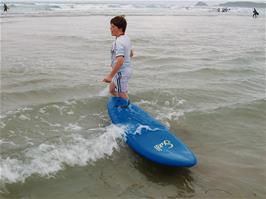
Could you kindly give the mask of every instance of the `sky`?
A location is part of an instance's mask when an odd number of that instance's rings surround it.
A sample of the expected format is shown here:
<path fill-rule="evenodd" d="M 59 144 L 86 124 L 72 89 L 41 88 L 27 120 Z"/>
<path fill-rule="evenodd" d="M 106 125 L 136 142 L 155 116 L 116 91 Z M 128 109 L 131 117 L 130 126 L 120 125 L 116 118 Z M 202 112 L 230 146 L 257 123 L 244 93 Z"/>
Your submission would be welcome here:
<path fill-rule="evenodd" d="M 109 2 L 120 1 L 124 1 L 122 2 L 131 1 L 140 1 L 138 2 L 144 1 L 149 2 L 164 1 L 162 0 L 5 0 L 6 2 L 10 1 L 8 2 L 37 2 L 35 1 L 40 2 L 64 2 L 68 1 L 73 2 L 106 2 L 111 1 Z M 201 2 L 232 2 L 241 1 L 258 2 L 265 2 L 265 0 L 164 0 L 167 1 L 179 2 L 178 1 L 184 2 L 188 1 L 193 2 L 203 1 Z M 0 1 L 3 2 L 3 0 Z"/>
<path fill-rule="evenodd" d="M 50 2 L 54 3 L 61 2 L 59 3 L 66 2 L 87 2 L 108 2 L 146 2 L 160 2 L 164 1 L 169 2 L 198 2 L 200 1 L 208 3 L 217 3 L 234 2 L 241 1 L 254 2 L 263 3 L 261 2 L 266 2 L 266 0 L 1 0 L 1 3 L 7 2 L 5 3 L 12 2 Z"/>

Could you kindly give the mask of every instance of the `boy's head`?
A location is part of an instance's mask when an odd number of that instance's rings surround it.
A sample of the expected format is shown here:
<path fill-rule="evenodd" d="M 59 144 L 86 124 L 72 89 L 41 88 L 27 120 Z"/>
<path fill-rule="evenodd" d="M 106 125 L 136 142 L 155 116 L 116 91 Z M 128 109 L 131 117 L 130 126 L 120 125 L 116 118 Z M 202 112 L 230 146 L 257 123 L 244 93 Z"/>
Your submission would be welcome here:
<path fill-rule="evenodd" d="M 123 17 L 125 16 L 115 16 L 117 17 L 113 17 L 110 22 L 111 26 L 113 25 L 117 27 L 117 28 L 122 30 L 123 33 L 125 33 L 127 25 L 127 22 L 125 18 Z"/>

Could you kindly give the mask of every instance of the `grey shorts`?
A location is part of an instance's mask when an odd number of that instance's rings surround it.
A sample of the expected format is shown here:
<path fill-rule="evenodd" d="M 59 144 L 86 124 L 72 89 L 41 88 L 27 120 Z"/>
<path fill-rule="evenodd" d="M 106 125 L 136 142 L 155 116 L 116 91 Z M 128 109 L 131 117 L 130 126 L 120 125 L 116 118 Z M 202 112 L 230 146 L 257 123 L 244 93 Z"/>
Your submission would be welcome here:
<path fill-rule="evenodd" d="M 118 93 L 121 92 L 127 93 L 128 91 L 128 82 L 132 75 L 132 69 L 131 69 L 124 72 L 119 72 L 113 77 L 112 81 L 115 85 L 116 86 L 116 90 Z"/>

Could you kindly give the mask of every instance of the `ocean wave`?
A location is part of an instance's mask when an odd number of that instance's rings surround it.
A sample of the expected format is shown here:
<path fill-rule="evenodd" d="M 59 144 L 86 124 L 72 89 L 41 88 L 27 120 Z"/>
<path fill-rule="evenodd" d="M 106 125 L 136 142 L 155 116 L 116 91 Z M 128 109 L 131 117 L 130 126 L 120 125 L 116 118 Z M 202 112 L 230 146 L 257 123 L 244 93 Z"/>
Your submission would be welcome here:
<path fill-rule="evenodd" d="M 176 122 L 182 119 L 186 118 L 186 114 L 191 114 L 204 113 L 208 114 L 212 112 L 223 109 L 233 109 L 240 106 L 251 106 L 254 104 L 260 104 L 263 108 L 263 103 L 265 103 L 265 99 L 263 95 L 259 96 L 255 94 L 258 97 L 241 98 L 239 97 L 240 93 L 236 93 L 238 89 L 233 89 L 229 90 L 219 85 L 219 89 L 217 88 L 212 89 L 210 88 L 206 89 L 202 88 L 194 88 L 180 89 L 174 88 L 163 91 L 157 90 L 147 90 L 144 92 L 138 92 L 134 98 L 139 98 L 138 95 L 142 98 L 137 100 L 137 104 L 144 108 L 145 110 L 149 112 L 155 117 L 169 127 L 171 122 Z M 178 95 L 173 95 L 173 93 L 178 93 Z M 262 108 L 262 113 L 264 112 Z"/>
<path fill-rule="evenodd" d="M 105 105 L 106 99 L 102 99 L 99 104 L 99 98 L 91 99 L 73 99 L 62 102 L 52 103 L 19 108 L 2 114 L 1 119 L 4 125 L 0 127 L 3 133 L 0 144 L 4 149 L 1 155 L 1 175 L 0 184 L 22 182 L 29 177 L 36 174 L 42 177 L 52 177 L 67 166 L 84 166 L 89 164 L 93 164 L 97 160 L 111 156 L 114 151 L 120 149 L 120 141 L 123 137 L 126 128 L 109 125 L 106 113 L 101 113 L 102 109 Z M 219 97 L 213 95 L 205 90 L 201 92 L 197 89 L 197 95 L 202 97 L 190 96 L 195 92 L 192 90 L 184 92 L 184 90 L 176 93 L 180 93 L 179 97 L 172 95 L 170 91 L 165 93 L 160 92 L 160 98 L 157 91 L 152 91 L 137 95 L 142 97 L 132 96 L 132 100 L 167 126 L 175 125 L 180 118 L 184 119 L 194 117 L 199 118 L 206 117 L 210 115 L 224 115 L 224 113 L 233 112 L 232 117 L 254 117 L 261 120 L 265 119 L 265 99 L 260 99 L 248 101 L 227 103 L 217 103 Z M 207 98 L 209 101 L 204 100 L 202 94 L 208 94 Z M 156 100 L 153 96 L 157 96 Z M 16 126 L 15 130 L 12 126 Z M 209 102 L 213 101 L 212 105 Z"/>
<path fill-rule="evenodd" d="M 150 2 L 146 1 L 141 3 L 137 1 L 132 1 L 128 2 L 120 1 L 96 2 L 95 1 L 89 2 L 90 1 L 84 2 L 39 2 L 37 1 L 32 3 L 30 2 L 12 2 L 10 6 L 9 14 L 34 14 L 38 15 L 55 13 L 54 14 L 67 14 L 81 13 L 85 15 L 89 13 L 93 15 L 99 15 L 97 14 L 106 15 L 113 15 L 118 12 L 125 13 L 128 15 L 187 15 L 218 15 L 217 11 L 218 5 L 213 6 L 199 7 L 192 5 L 191 6 L 191 2 L 183 3 L 185 2 L 173 2 L 169 1 L 161 2 L 163 1 Z M 246 15 L 250 15 L 250 9 L 246 8 L 236 7 L 237 8 L 232 8 L 228 14 Z M 263 14 L 260 10 L 258 11 Z"/>
<path fill-rule="evenodd" d="M 235 68 L 227 69 L 217 68 L 203 67 L 205 68 L 193 69 L 195 70 L 184 71 L 180 72 L 180 74 L 197 75 L 205 75 L 211 77 L 215 76 L 217 79 L 217 76 L 223 77 L 226 75 L 230 75 L 234 76 L 235 74 L 239 75 L 241 74 L 246 75 L 250 74 L 248 75 L 256 74 L 256 71 L 252 68 Z"/>
<path fill-rule="evenodd" d="M 47 178 L 55 176 L 59 171 L 64 170 L 66 166 L 74 167 L 75 166 L 85 166 L 93 163 L 100 159 L 107 158 L 115 151 L 119 151 L 126 127 L 111 126 L 105 108 L 106 98 L 100 97 L 95 98 L 81 99 L 73 99 L 60 102 L 47 103 L 36 105 L 31 105 L 22 107 L 2 113 L 1 118 L 2 125 L 1 126 L 1 140 L 0 145 L 2 149 L 0 154 L 1 168 L 0 184 L 23 182 L 28 178 L 35 175 Z M 185 102 L 173 98 L 171 101 L 163 103 L 168 107 L 172 104 L 181 104 Z M 139 104 L 147 104 L 147 102 L 140 100 Z M 106 88 L 102 93 L 106 94 Z"/>
<path fill-rule="evenodd" d="M 223 104 L 207 108 L 199 109 L 194 109 L 188 110 L 185 114 L 187 115 L 185 116 L 191 115 L 198 116 L 202 117 L 202 115 L 212 115 L 213 119 L 217 117 L 215 115 L 223 116 L 230 113 L 230 117 L 232 117 L 232 123 L 234 118 L 234 117 L 239 119 L 240 118 L 247 118 L 258 119 L 258 121 L 265 121 L 266 117 L 265 107 L 266 105 L 266 99 L 257 99 L 255 100 L 248 101 L 242 102 L 237 102 L 233 103 Z"/>
<path fill-rule="evenodd" d="M 0 180 L 0 184 L 22 182 L 27 178 L 34 174 L 44 177 L 53 177 L 58 171 L 63 170 L 65 166 L 84 166 L 88 164 L 92 164 L 99 159 L 101 159 L 112 155 L 113 151 L 119 151 L 119 142 L 118 140 L 122 138 L 124 134 L 124 128 L 111 125 L 104 128 L 97 128 L 98 136 L 89 139 L 77 133 L 70 134 L 65 136 L 63 142 L 60 138 L 57 143 L 52 143 L 46 142 L 39 145 L 28 148 L 21 154 L 20 158 L 11 158 L 13 157 L 0 158 L 1 162 L 1 166 L 0 171 L 1 175 Z M 90 129 L 94 131 L 96 129 Z"/>
<path fill-rule="evenodd" d="M 101 96 L 97 93 L 99 88 L 95 86 L 89 85 L 70 86 L 72 87 L 66 86 L 62 86 L 58 85 L 58 86 L 46 84 L 45 88 L 40 88 L 32 89 L 32 87 L 28 87 L 25 85 L 21 85 L 24 87 L 20 87 L 18 92 L 18 88 L 13 89 L 9 89 L 5 91 L 1 92 L 2 104 L 3 106 L 2 111 L 6 111 L 11 109 L 15 109 L 21 106 L 26 106 L 32 104 L 38 104 L 55 102 L 59 102 L 63 100 L 75 98 L 90 98 L 97 97 Z M 60 84 L 62 84 L 62 80 L 61 82 Z"/>

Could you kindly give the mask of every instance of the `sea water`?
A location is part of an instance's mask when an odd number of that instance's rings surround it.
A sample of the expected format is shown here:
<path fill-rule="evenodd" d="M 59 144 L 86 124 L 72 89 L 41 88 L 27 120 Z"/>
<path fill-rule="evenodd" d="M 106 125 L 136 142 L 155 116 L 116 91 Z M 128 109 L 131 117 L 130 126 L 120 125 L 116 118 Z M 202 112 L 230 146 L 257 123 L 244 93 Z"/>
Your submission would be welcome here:
<path fill-rule="evenodd" d="M 4 2 L 8 5 L 9 9 L 5 15 L 22 16 L 28 15 L 30 16 L 43 15 L 47 16 L 52 15 L 70 15 L 115 15 L 119 14 L 136 15 L 144 15 L 149 16 L 160 15 L 216 15 L 218 7 L 221 10 L 228 7 L 220 4 L 227 2 L 223 0 L 206 0 L 206 6 L 197 6 L 198 1 L 192 0 L 187 1 L 185 0 L 129 0 L 125 1 L 121 0 L 104 0 L 102 1 L 92 0 L 21 0 L 7 0 L 1 3 L 3 7 Z M 256 7 L 260 15 L 265 15 L 265 5 L 263 0 L 255 0 L 259 4 L 253 5 L 249 5 L 252 7 L 243 7 L 241 3 L 233 7 L 228 8 L 230 12 L 226 12 L 226 15 L 252 15 L 253 7 Z"/>
<path fill-rule="evenodd" d="M 223 13 L 213 12 L 212 7 L 189 11 L 183 5 L 171 2 L 162 7 L 162 4 L 134 4 L 125 8 L 117 3 L 93 4 L 100 12 L 91 14 L 79 10 L 60 13 L 56 11 L 29 12 L 11 11 L 1 16 L 1 138 L 0 143 L 1 176 L 0 180 L 1 198 L 186 198 L 265 198 L 265 30 L 265 17 L 261 14 L 256 20 L 244 9 L 239 12 Z M 135 154 L 124 142 L 124 128 L 112 125 L 107 113 L 108 86 L 100 81 L 110 70 L 110 50 L 113 39 L 110 34 L 109 27 L 110 17 L 117 14 L 125 14 L 128 22 L 127 33 L 131 39 L 134 52 L 133 64 L 134 74 L 129 84 L 129 94 L 132 103 L 136 103 L 164 124 L 194 151 L 199 163 L 194 167 L 188 169 L 163 167 L 150 162 Z M 73 3 L 77 7 L 82 5 Z"/>

